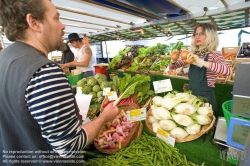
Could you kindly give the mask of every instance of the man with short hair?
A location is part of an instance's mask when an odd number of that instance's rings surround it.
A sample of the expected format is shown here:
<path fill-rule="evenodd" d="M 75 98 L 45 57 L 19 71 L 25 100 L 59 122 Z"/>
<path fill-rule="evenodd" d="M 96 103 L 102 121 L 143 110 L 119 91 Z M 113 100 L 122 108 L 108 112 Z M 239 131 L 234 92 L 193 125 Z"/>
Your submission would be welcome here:
<path fill-rule="evenodd" d="M 35 165 L 52 166 L 56 165 L 60 166 L 73 165 L 77 165 L 82 166 L 83 157 L 79 158 L 74 157 L 83 150 L 85 146 L 93 142 L 104 123 L 108 121 L 112 121 L 119 112 L 118 108 L 110 104 L 103 111 L 98 118 L 86 124 L 82 125 L 77 106 L 68 81 L 61 68 L 56 64 L 47 58 L 48 53 L 58 49 L 62 43 L 61 39 L 64 33 L 65 26 L 59 20 L 59 14 L 55 7 L 50 0 L 0 0 L 0 23 L 7 38 L 15 42 L 0 52 L 0 91 L 1 89 L 0 98 L 0 149 L 1 153 L 0 157 L 1 165 L 13 165 L 13 161 L 19 165 L 31 166 Z M 11 152 L 15 152 L 15 156 L 20 156 L 10 160 L 3 155 L 11 156 Z"/>
<path fill-rule="evenodd" d="M 92 70 L 94 62 L 94 59 L 91 48 L 83 42 L 81 37 L 76 33 L 72 33 L 68 35 L 68 43 L 69 43 L 75 48 L 76 48 L 75 56 L 75 60 L 72 62 L 67 63 L 63 65 L 62 64 L 62 68 L 69 67 L 76 67 L 82 70 L 83 74 L 83 77 L 93 76 L 93 70 Z"/>

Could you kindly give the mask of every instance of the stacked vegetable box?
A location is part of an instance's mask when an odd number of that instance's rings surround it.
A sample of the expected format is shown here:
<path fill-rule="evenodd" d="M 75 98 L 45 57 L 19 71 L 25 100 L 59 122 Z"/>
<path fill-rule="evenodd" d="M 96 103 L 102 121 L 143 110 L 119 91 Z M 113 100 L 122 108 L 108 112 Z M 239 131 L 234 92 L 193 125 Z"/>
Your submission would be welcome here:
<path fill-rule="evenodd" d="M 135 45 L 130 47 L 128 47 L 124 50 L 120 50 L 118 54 L 118 55 L 115 56 L 109 64 L 108 68 L 110 69 L 123 70 L 123 71 L 136 72 L 142 73 L 147 72 L 152 65 L 155 61 L 158 58 L 162 55 L 164 55 L 167 49 L 167 45 L 158 43 L 156 46 L 152 46 L 144 47 Z M 126 59 L 124 58 L 129 59 L 129 62 L 126 63 L 126 67 L 121 67 L 123 63 L 123 59 Z"/>

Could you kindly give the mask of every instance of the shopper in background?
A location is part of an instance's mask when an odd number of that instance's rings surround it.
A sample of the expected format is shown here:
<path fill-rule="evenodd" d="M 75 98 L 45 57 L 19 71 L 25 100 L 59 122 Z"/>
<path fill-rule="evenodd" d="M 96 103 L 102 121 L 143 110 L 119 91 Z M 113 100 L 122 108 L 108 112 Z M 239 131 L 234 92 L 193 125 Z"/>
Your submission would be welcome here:
<path fill-rule="evenodd" d="M 207 99 L 211 105 L 215 114 L 217 108 L 216 101 L 214 93 L 215 82 L 216 80 L 217 74 L 230 75 L 232 72 L 232 68 L 226 64 L 220 51 L 216 51 L 219 42 L 218 38 L 217 29 L 211 24 L 205 23 L 199 25 L 195 28 L 192 36 L 191 49 L 191 55 L 187 61 L 179 60 L 178 61 L 178 57 L 171 57 L 171 62 L 169 68 L 172 69 L 176 69 L 180 67 L 184 66 L 189 63 L 190 64 L 188 76 L 190 81 L 189 82 L 188 90 L 191 90 L 194 95 L 203 97 Z"/>
<path fill-rule="evenodd" d="M 74 54 L 71 50 L 69 46 L 67 44 L 63 43 L 61 49 L 59 49 L 62 53 L 62 58 L 60 63 L 60 67 L 61 66 L 66 63 L 68 63 L 74 61 Z M 76 67 L 69 67 L 69 72 L 72 70 L 76 69 Z"/>
<path fill-rule="evenodd" d="M 1 154 L 6 153 L 10 155 L 12 150 L 16 156 L 23 155 L 35 156 L 32 158 L 14 158 L 18 165 L 42 165 L 46 166 L 55 165 L 61 166 L 68 165 L 84 165 L 81 161 L 84 158 L 75 158 L 78 152 L 81 153 L 85 146 L 93 142 L 104 122 L 113 120 L 120 111 L 110 103 L 103 111 L 98 118 L 86 124 L 82 125 L 77 106 L 68 81 L 64 74 L 59 66 L 47 58 L 48 53 L 58 49 L 61 43 L 61 39 L 64 33 L 65 26 L 59 20 L 59 14 L 55 7 L 50 0 L 0 0 L 0 23 L 7 38 L 15 42 L 1 52 L 0 69 L 0 87 L 1 91 L 0 96 L 0 138 L 1 136 L 0 148 Z M 1 165 L 14 165 L 9 160 L 0 155 Z M 50 156 L 49 158 L 45 157 L 38 157 L 39 155 Z M 26 160 L 25 164 L 20 162 Z M 31 163 L 38 161 L 38 163 Z"/>
<path fill-rule="evenodd" d="M 62 64 L 62 68 L 67 67 L 72 67 L 76 66 L 77 68 L 81 69 L 83 73 L 83 77 L 93 76 L 94 72 L 93 74 L 94 57 L 93 57 L 91 48 L 88 45 L 84 44 L 82 40 L 77 33 L 72 33 L 68 35 L 68 41 L 73 47 L 77 49 L 75 53 L 75 60 L 72 62 L 67 63 L 63 65 Z"/>

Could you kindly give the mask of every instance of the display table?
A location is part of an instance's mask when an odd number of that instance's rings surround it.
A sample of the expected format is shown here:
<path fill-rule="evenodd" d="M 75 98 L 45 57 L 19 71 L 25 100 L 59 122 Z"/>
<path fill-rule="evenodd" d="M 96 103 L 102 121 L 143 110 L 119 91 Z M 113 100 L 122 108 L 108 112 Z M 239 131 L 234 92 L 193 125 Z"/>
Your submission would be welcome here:
<path fill-rule="evenodd" d="M 188 159 L 189 159 L 195 163 L 200 164 L 205 163 L 206 166 L 218 166 L 225 165 L 229 166 L 233 165 L 226 161 L 221 159 L 222 151 L 218 148 L 216 146 L 213 142 L 214 133 L 214 129 L 212 129 L 209 133 L 207 137 L 204 142 L 204 136 L 201 137 L 195 140 L 190 142 L 180 143 L 176 143 L 174 146 L 178 148 L 180 153 L 186 155 Z M 215 90 L 215 94 L 217 101 L 217 108 L 216 117 L 223 116 L 222 103 L 232 98 L 232 94 L 231 94 L 233 86 L 234 85 L 222 84 L 216 84 Z M 156 81 L 170 78 L 172 85 L 173 89 L 179 91 L 183 91 L 183 88 L 182 90 L 184 84 L 189 82 L 187 79 L 175 78 L 165 75 L 150 74 L 151 80 L 151 87 L 153 90 L 153 84 L 152 86 L 153 81 Z M 112 73 L 116 73 L 119 77 L 122 77 L 124 73 L 123 71 L 115 70 L 108 70 L 108 74 Z M 144 120 L 143 122 L 143 131 L 152 136 L 154 136 L 154 135 L 150 133 L 146 126 Z M 138 73 L 128 73 L 133 75 Z"/>
<path fill-rule="evenodd" d="M 215 85 L 214 92 L 216 97 L 217 105 L 217 110 L 215 114 L 216 117 L 224 116 L 222 108 L 222 104 L 226 101 L 228 100 L 232 100 L 232 93 L 233 85 L 225 84 L 220 84 L 216 83 Z M 172 84 L 173 89 L 181 92 L 184 90 L 182 89 L 184 84 L 189 82 L 189 80 L 180 78 L 176 78 L 166 75 L 153 74 L 149 74 L 151 78 L 151 88 L 153 91 L 153 81 L 156 81 L 166 79 L 170 79 Z M 122 77 L 124 72 L 123 71 L 115 70 L 108 70 L 108 75 L 111 73 L 118 73 L 116 74 L 120 77 Z M 136 73 L 127 72 L 125 73 L 134 74 L 138 74 Z M 167 93 L 163 94 L 165 93 L 161 94 L 161 95 L 165 95 Z"/>

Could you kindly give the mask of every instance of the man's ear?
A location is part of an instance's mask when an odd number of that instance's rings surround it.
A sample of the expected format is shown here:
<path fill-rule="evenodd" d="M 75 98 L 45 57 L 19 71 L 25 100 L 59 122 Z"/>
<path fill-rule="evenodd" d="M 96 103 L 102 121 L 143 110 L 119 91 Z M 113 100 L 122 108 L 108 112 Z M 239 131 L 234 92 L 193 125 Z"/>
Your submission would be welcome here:
<path fill-rule="evenodd" d="M 40 21 L 37 20 L 33 18 L 32 14 L 27 14 L 26 16 L 26 20 L 30 28 L 34 30 L 35 31 L 39 31 L 40 33 L 41 30 Z"/>

